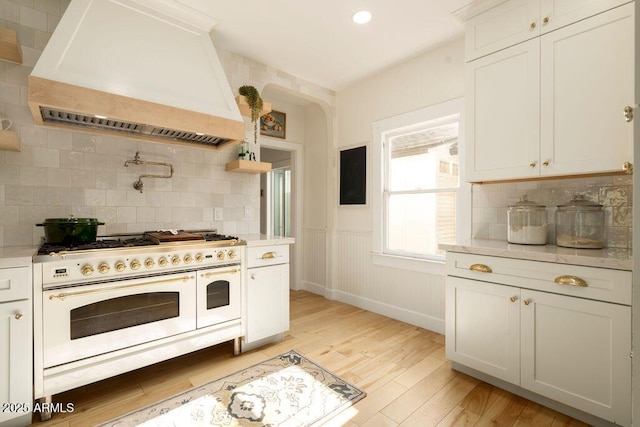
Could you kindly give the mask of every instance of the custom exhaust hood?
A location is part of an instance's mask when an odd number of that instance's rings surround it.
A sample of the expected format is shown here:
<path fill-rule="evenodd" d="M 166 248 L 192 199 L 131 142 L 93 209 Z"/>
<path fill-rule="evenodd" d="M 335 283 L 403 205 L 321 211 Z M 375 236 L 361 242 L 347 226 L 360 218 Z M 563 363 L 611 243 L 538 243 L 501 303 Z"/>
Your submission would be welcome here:
<path fill-rule="evenodd" d="M 28 103 L 36 124 L 114 133 L 124 136 L 174 143 L 219 148 L 243 140 L 245 135 L 244 122 L 208 33 L 216 23 L 215 19 L 177 0 L 72 0 L 29 77 L 28 86 Z"/>

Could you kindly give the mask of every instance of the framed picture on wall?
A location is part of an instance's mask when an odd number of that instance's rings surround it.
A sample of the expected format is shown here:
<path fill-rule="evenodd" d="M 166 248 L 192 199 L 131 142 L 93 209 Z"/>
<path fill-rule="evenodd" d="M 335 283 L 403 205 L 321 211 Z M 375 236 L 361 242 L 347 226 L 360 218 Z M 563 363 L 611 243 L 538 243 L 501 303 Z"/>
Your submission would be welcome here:
<path fill-rule="evenodd" d="M 261 135 L 279 138 L 286 139 L 286 114 L 282 112 L 276 111 L 272 111 L 260 117 L 260 133 Z"/>
<path fill-rule="evenodd" d="M 366 205 L 367 154 L 367 146 L 361 146 L 359 147 L 340 150 L 339 163 L 340 170 L 339 175 L 339 205 Z"/>

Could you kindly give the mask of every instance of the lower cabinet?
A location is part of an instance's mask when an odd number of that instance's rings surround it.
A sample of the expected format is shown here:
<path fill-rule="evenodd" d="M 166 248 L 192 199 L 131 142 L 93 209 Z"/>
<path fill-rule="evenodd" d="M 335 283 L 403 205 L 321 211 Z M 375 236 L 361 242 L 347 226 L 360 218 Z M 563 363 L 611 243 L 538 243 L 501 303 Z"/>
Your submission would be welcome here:
<path fill-rule="evenodd" d="M 289 290 L 290 286 L 289 269 L 289 245 L 276 245 L 274 246 L 248 248 L 247 310 L 247 325 L 246 342 L 250 343 L 282 333 L 289 329 Z"/>
<path fill-rule="evenodd" d="M 32 391 L 33 383 L 32 378 L 33 362 L 32 325 L 31 278 L 30 267 L 0 269 L 0 402 L 2 406 L 0 412 L 0 424 L 4 427 L 23 426 L 31 423 L 32 399 Z M 5 301 L 14 297 L 22 299 L 11 301 Z"/>
<path fill-rule="evenodd" d="M 450 360 L 603 419 L 627 426 L 631 424 L 631 311 L 630 306 L 459 277 L 447 276 L 446 294 L 446 353 Z M 521 273 L 535 275 L 535 271 L 522 268 Z M 513 267 L 517 266 L 518 260 L 512 260 Z M 521 282 L 514 276 L 514 283 Z"/>

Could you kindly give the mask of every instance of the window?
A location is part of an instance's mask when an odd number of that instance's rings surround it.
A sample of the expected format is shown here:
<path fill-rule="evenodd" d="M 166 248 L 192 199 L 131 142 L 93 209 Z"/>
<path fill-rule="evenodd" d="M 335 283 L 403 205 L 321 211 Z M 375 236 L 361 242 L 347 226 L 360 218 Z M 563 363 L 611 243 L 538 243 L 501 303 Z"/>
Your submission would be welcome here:
<path fill-rule="evenodd" d="M 379 154 L 373 165 L 380 173 L 378 192 L 380 203 L 373 208 L 377 227 L 377 247 L 374 252 L 390 255 L 440 261 L 444 259 L 444 251 L 438 250 L 438 243 L 455 240 L 463 224 L 459 224 L 460 212 L 460 159 L 461 100 L 455 100 L 374 123 L 374 150 Z M 466 202 L 462 202 L 462 209 L 466 209 Z"/>

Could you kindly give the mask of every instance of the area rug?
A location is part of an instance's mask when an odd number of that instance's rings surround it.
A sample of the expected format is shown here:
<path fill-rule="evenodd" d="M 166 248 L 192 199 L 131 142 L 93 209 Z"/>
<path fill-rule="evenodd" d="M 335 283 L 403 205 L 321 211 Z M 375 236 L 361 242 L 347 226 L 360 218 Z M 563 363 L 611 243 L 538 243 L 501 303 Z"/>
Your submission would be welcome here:
<path fill-rule="evenodd" d="M 321 425 L 365 396 L 364 392 L 337 376 L 324 369 L 292 349 L 285 353 L 220 379 L 186 391 L 172 397 L 104 423 L 99 427 L 143 426 L 147 427 L 182 426 L 236 426 L 297 427 Z"/>

